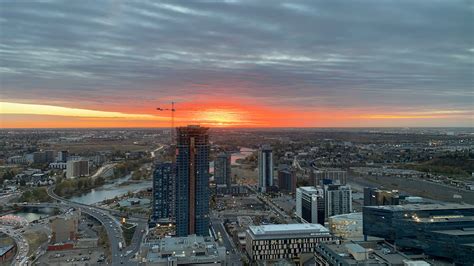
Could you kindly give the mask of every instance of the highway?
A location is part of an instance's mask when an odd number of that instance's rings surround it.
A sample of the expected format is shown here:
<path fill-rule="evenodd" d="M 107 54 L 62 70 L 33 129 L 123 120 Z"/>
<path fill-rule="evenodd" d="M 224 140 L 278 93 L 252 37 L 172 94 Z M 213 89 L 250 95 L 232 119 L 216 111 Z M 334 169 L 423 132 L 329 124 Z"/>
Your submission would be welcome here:
<path fill-rule="evenodd" d="M 107 173 L 109 171 L 113 171 L 114 166 L 115 168 L 116 163 L 109 163 L 111 164 L 106 164 L 100 167 L 100 168 L 90 177 L 95 179 L 103 174 Z"/>
<path fill-rule="evenodd" d="M 29 247 L 28 243 L 24 237 L 21 234 L 11 227 L 5 226 L 0 226 L 0 232 L 1 232 L 13 238 L 16 243 L 17 247 L 17 252 L 12 264 L 13 265 L 23 266 L 24 265 L 28 265 L 28 257 Z"/>
<path fill-rule="evenodd" d="M 91 216 L 98 220 L 104 227 L 107 233 L 111 250 L 112 259 L 112 265 L 119 265 L 123 264 L 128 265 L 133 265 L 135 264 L 129 261 L 129 257 L 125 257 L 125 250 L 119 248 L 119 243 L 125 244 L 121 227 L 118 221 L 114 218 L 107 212 L 101 209 L 91 206 L 70 201 L 56 195 L 53 190 L 54 186 L 48 188 L 48 195 L 52 198 L 70 207 L 73 207 L 81 210 L 81 212 L 86 213 Z"/>

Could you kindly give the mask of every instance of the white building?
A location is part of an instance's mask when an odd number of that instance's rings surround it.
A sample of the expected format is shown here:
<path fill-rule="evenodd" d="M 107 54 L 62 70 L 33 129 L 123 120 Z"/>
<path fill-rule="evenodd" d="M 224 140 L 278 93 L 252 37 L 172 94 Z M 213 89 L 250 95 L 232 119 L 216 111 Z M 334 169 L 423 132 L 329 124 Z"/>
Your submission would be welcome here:
<path fill-rule="evenodd" d="M 312 254 L 317 244 L 323 242 L 332 241 L 333 239 L 328 229 L 319 224 L 276 224 L 270 225 L 250 226 L 246 233 L 246 250 L 252 262 L 272 261 L 276 261 L 284 259 L 297 259 L 303 254 Z"/>
<path fill-rule="evenodd" d="M 306 187 L 300 187 L 296 189 L 296 215 L 301 218 L 303 222 L 310 223 L 318 223 L 324 225 L 325 215 L 325 206 L 324 193 L 323 189 L 310 186 Z"/>
<path fill-rule="evenodd" d="M 50 163 L 49 166 L 49 168 L 54 169 L 66 169 L 67 167 L 67 163 L 63 162 L 53 162 L 55 163 Z"/>

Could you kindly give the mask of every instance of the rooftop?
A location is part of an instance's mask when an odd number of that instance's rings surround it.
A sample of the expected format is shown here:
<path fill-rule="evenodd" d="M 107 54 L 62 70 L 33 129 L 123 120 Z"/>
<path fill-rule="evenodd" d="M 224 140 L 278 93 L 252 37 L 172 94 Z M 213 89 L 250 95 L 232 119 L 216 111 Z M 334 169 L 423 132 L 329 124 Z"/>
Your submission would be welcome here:
<path fill-rule="evenodd" d="M 297 190 L 299 189 L 300 190 L 307 193 L 317 193 L 322 189 L 318 188 L 317 188 L 313 186 L 307 186 L 305 187 L 298 187 Z"/>
<path fill-rule="evenodd" d="M 439 203 L 437 204 L 417 204 L 395 205 L 373 206 L 364 206 L 364 208 L 374 209 L 378 209 L 396 211 L 408 211 L 431 210 L 439 210 L 462 209 L 474 209 L 474 205 L 468 204 L 445 203 Z"/>
<path fill-rule="evenodd" d="M 473 228 L 469 228 L 464 230 L 462 229 L 445 230 L 441 230 L 433 231 L 434 233 L 438 233 L 443 234 L 455 236 L 460 236 L 464 235 L 465 236 L 470 235 L 474 236 L 474 230 Z"/>
<path fill-rule="evenodd" d="M 10 245 L 6 246 L 0 247 L 0 256 L 2 256 L 9 251 L 15 246 L 13 245 Z"/>
<path fill-rule="evenodd" d="M 147 260 L 151 262 L 162 262 L 170 260 L 177 261 L 181 264 L 208 263 L 210 262 L 221 261 L 223 256 L 225 256 L 225 249 L 220 248 L 212 239 L 200 236 L 191 235 L 187 237 L 180 237 L 164 238 L 147 244 L 148 252 L 146 256 Z"/>
<path fill-rule="evenodd" d="M 301 224 L 277 224 L 267 225 L 253 226 L 249 226 L 249 230 L 256 236 L 260 235 L 264 235 L 268 236 L 273 235 L 287 235 L 289 236 L 297 234 L 312 234 L 316 233 L 321 234 L 329 234 L 329 230 L 325 227 L 319 224 Z"/>
<path fill-rule="evenodd" d="M 342 214 L 329 217 L 329 219 L 338 220 L 340 219 L 345 220 L 358 220 L 362 221 L 363 218 L 362 213 L 363 212 L 356 212 L 354 213 Z"/>

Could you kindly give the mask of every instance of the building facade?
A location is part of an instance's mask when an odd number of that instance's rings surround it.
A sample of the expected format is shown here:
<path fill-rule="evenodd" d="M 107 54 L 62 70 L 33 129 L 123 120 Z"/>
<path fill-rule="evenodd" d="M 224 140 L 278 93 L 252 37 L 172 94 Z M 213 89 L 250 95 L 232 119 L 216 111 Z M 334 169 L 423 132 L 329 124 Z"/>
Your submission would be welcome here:
<path fill-rule="evenodd" d="M 220 185 L 224 184 L 228 187 L 232 186 L 231 185 L 231 155 L 228 153 L 219 153 L 216 158 L 215 160 L 214 167 L 214 175 L 215 183 Z"/>
<path fill-rule="evenodd" d="M 332 184 L 346 185 L 347 179 L 347 171 L 342 170 L 338 169 L 333 169 L 329 168 L 331 169 L 323 169 L 313 170 L 310 174 L 311 179 L 313 182 L 313 186 L 322 186 L 328 183 L 329 182 Z"/>
<path fill-rule="evenodd" d="M 391 190 L 385 190 L 377 188 L 368 187 L 364 187 L 364 206 L 371 206 L 394 205 L 399 205 L 400 203 L 400 199 L 398 191 L 394 190 L 390 191 Z"/>
<path fill-rule="evenodd" d="M 89 175 L 89 162 L 86 160 L 71 160 L 67 162 L 66 169 L 66 176 L 67 178 L 71 178 L 87 176 Z"/>
<path fill-rule="evenodd" d="M 263 145 L 258 152 L 258 174 L 259 178 L 258 187 L 260 192 L 266 192 L 267 188 L 273 186 L 273 155 L 272 148 L 268 145 Z"/>
<path fill-rule="evenodd" d="M 209 152 L 210 149 L 209 142 L 208 128 L 197 126 L 177 127 L 176 182 L 176 230 L 177 236 L 185 236 L 193 234 L 205 236 L 209 235 Z"/>
<path fill-rule="evenodd" d="M 51 219 L 51 228 L 52 234 L 51 241 L 54 243 L 64 243 L 77 240 L 80 217 L 81 215 L 79 210 L 70 210 L 61 216 Z"/>
<path fill-rule="evenodd" d="M 64 150 L 63 151 L 59 151 L 57 156 L 57 160 L 58 162 L 62 162 L 66 163 L 68 159 L 68 151 Z"/>
<path fill-rule="evenodd" d="M 174 167 L 175 165 L 169 162 L 163 163 L 156 163 L 155 169 L 153 173 L 152 198 L 152 215 L 151 220 L 155 223 L 168 223 L 173 220 L 174 204 Z"/>
<path fill-rule="evenodd" d="M 295 193 L 296 191 L 296 182 L 297 184 L 296 172 L 289 168 L 285 168 L 287 169 L 282 169 L 278 170 L 278 187 L 281 192 L 288 193 Z"/>
<path fill-rule="evenodd" d="M 246 243 L 245 248 L 252 262 L 275 261 L 286 259 L 296 259 L 303 254 L 308 254 L 313 253 L 315 248 L 318 243 L 334 240 L 330 234 L 328 229 L 321 225 L 317 224 L 276 224 L 272 225 L 249 226 L 249 228 L 246 232 Z"/>
<path fill-rule="evenodd" d="M 352 191 L 350 186 L 334 185 L 326 185 L 324 191 L 325 189 L 325 202 L 326 206 L 325 213 L 326 218 L 332 216 L 341 214 L 352 213 Z"/>
<path fill-rule="evenodd" d="M 428 255 L 445 258 L 462 265 L 470 265 L 474 264 L 474 222 L 474 205 L 462 204 L 415 204 L 383 206 L 363 206 L 363 231 L 364 235 L 369 236 L 379 237 L 395 243 L 398 247 L 405 248 L 411 248 L 417 250 L 421 250 Z"/>
<path fill-rule="evenodd" d="M 318 223 L 324 226 L 325 216 L 325 204 L 324 193 L 323 189 L 319 188 L 311 187 L 300 187 L 296 189 L 296 214 L 303 222 L 310 223 Z"/>

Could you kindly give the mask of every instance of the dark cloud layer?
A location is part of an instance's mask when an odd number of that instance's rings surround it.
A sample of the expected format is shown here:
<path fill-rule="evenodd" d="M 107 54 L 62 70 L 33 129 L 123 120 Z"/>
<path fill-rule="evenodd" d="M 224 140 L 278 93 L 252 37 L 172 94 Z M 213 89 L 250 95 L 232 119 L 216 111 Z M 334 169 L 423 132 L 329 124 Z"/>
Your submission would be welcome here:
<path fill-rule="evenodd" d="M 6 101 L 50 103 L 61 102 L 77 106 L 100 104 L 106 101 L 119 103 L 147 101 L 165 97 L 184 99 L 210 94 L 250 97 L 266 104 L 286 104 L 292 106 L 358 108 L 432 109 L 472 110 L 474 97 L 473 87 L 474 53 L 474 6 L 471 1 L 349 1 L 135 1 L 7 1 L 0 2 L 0 96 Z"/>

